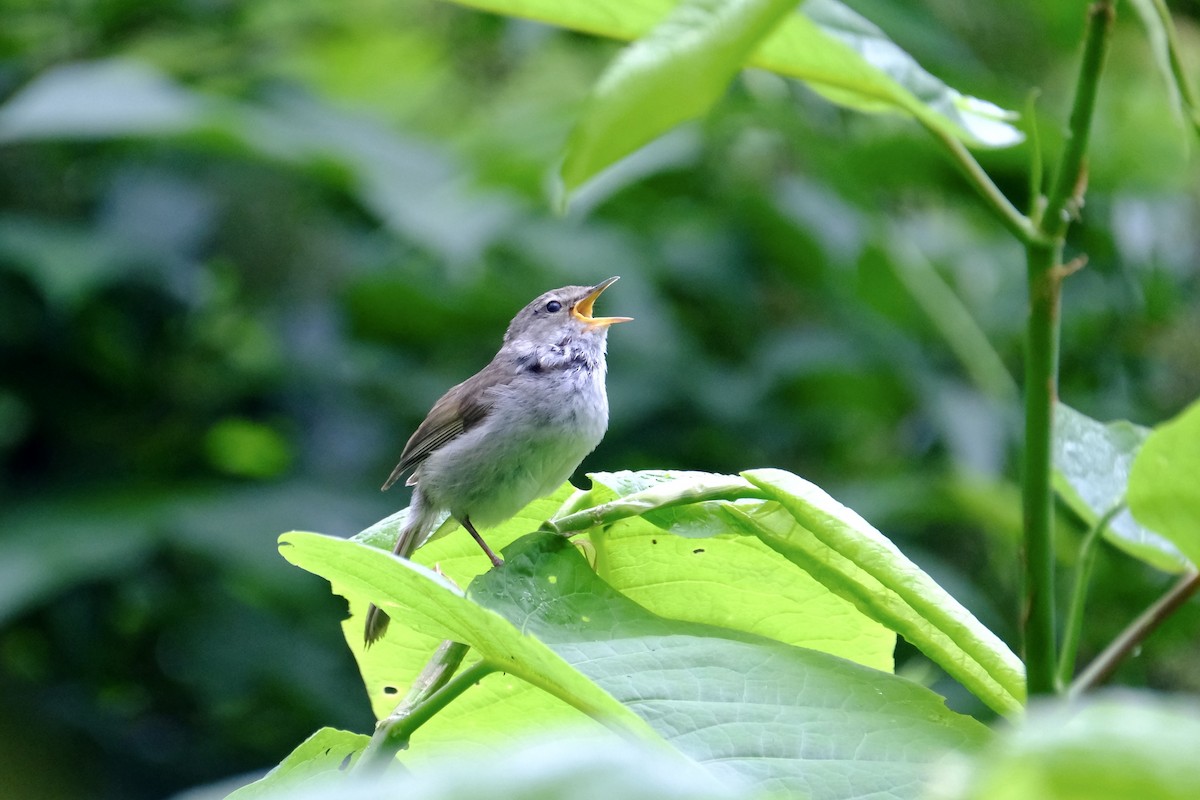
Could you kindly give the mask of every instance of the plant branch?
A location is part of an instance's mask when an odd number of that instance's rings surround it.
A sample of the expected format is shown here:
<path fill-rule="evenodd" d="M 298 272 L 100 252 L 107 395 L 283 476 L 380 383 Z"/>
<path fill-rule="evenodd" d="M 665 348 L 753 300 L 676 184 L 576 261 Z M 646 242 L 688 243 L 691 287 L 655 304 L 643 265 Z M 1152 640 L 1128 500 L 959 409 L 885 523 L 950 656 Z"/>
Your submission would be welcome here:
<path fill-rule="evenodd" d="M 962 142 L 944 131 L 926 124 L 926 129 L 939 141 L 948 152 L 963 175 L 1002 223 L 1023 243 L 1038 241 L 1041 235 L 1033 223 L 1014 206 L 1000 190 Z"/>
<path fill-rule="evenodd" d="M 382 771 L 392 764 L 397 753 L 406 747 L 413 732 L 460 694 L 495 668 L 483 661 L 478 662 L 465 670 L 456 677 L 452 677 L 470 648 L 466 644 L 445 640 L 439 647 L 413 684 L 408 693 L 391 714 L 378 722 L 371 740 L 360 759 L 356 768 L 366 771 Z"/>
<path fill-rule="evenodd" d="M 1103 515 L 1087 533 L 1080 546 L 1073 590 L 1059 660 L 1059 672 L 1057 685 L 1060 691 L 1067 686 L 1073 676 L 1091 576 L 1103 534 L 1117 514 L 1124 508 L 1124 503 L 1119 503 Z"/>
<path fill-rule="evenodd" d="M 894 253 L 890 261 L 897 278 L 909 293 L 911 299 L 926 315 L 977 388 L 989 397 L 1006 405 L 1015 401 L 1019 394 L 1017 385 L 1004 363 L 964 304 L 921 251 L 899 230 L 894 230 L 887 236 Z"/>
<path fill-rule="evenodd" d="M 1042 193 L 1044 174 L 1042 148 L 1036 114 L 1036 104 L 1041 90 L 1032 89 L 1027 99 L 1025 114 L 1025 125 L 1030 148 L 1029 191 L 1029 218 L 1034 226 L 1040 225 L 1043 198 Z"/>
<path fill-rule="evenodd" d="M 1086 157 L 1099 79 L 1107 52 L 1115 17 L 1114 0 L 1099 0 L 1089 8 L 1083 55 L 1070 117 L 1065 150 L 1061 159 L 1042 220 L 1042 231 L 1050 239 L 1062 239 L 1069 224 L 1082 204 L 1082 197 L 1086 184 Z"/>
<path fill-rule="evenodd" d="M 1088 666 L 1071 685 L 1067 695 L 1072 698 L 1098 686 L 1106 680 L 1123 660 L 1172 614 L 1200 589 L 1200 572 L 1192 572 L 1183 576 L 1167 593 L 1148 608 L 1137 618 L 1099 655 Z"/>
<path fill-rule="evenodd" d="M 1030 315 L 1027 323 L 1024 396 L 1025 425 L 1024 432 L 1025 444 L 1022 475 L 1025 605 L 1023 613 L 1024 651 L 1029 695 L 1052 693 L 1055 689 L 1056 657 L 1053 531 L 1052 448 L 1053 408 L 1057 393 L 1060 283 L 1052 270 L 1060 259 L 1063 244 L 1052 245 L 1030 245 L 1027 250 Z"/>
<path fill-rule="evenodd" d="M 1114 19 L 1113 0 L 1100 0 L 1089 8 L 1083 56 L 1068 124 L 1068 138 L 1044 212 L 1039 220 L 1040 236 L 1026 242 L 1030 313 L 1027 325 L 1025 371 L 1025 448 L 1022 468 L 1023 496 L 1025 583 L 1025 607 L 1022 623 L 1029 696 L 1055 692 L 1058 671 L 1056 667 L 1052 465 L 1053 412 L 1057 394 L 1061 286 L 1064 274 L 1060 267 L 1067 227 L 1081 205 L 1086 183 L 1086 154 L 1099 79 Z"/>

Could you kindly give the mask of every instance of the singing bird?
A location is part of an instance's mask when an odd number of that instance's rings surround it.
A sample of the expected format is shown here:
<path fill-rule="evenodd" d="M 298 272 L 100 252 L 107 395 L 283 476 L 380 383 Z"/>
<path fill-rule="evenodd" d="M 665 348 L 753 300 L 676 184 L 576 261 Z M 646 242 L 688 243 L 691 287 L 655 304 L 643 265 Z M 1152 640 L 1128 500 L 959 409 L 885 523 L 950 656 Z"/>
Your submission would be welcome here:
<path fill-rule="evenodd" d="M 408 515 L 393 552 L 406 558 L 427 540 L 442 512 L 447 512 L 470 533 L 496 567 L 504 565 L 476 530 L 506 522 L 529 503 L 558 489 L 602 439 L 608 425 L 608 404 L 605 384 L 607 335 L 610 325 L 631 320 L 627 317 L 593 317 L 593 305 L 601 293 L 619 279 L 615 276 L 592 286 L 569 286 L 543 293 L 518 312 L 509 325 L 498 353 L 480 372 L 449 390 L 438 400 L 407 443 L 400 460 L 381 489 L 386 490 L 411 469 L 406 484 L 414 487 Z M 366 615 L 365 639 L 368 646 L 385 634 L 389 617 L 373 604 Z"/>

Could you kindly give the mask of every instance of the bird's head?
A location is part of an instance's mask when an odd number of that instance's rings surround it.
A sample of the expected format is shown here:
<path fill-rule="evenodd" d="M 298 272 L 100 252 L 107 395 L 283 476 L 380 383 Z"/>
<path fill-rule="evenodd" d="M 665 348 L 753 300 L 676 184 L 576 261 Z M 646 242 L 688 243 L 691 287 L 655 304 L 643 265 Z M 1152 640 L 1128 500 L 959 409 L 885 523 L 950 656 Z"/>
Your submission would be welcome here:
<path fill-rule="evenodd" d="M 603 342 L 609 325 L 632 320 L 628 317 L 593 317 L 593 305 L 601 293 L 619 279 L 615 276 L 592 286 L 567 286 L 544 293 L 527 305 L 514 317 L 504 337 L 505 343 L 554 344 L 569 340 L 594 338 Z"/>

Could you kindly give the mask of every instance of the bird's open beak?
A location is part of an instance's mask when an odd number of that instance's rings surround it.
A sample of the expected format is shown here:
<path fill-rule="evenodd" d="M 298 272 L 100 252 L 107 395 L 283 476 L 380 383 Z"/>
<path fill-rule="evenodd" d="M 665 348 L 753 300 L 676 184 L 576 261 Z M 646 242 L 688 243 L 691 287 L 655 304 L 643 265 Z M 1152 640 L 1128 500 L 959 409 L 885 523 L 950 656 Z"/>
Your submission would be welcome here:
<path fill-rule="evenodd" d="M 573 317 L 586 325 L 589 329 L 602 327 L 633 320 L 628 317 L 592 317 L 593 307 L 595 301 L 603 291 L 618 280 L 618 276 L 614 276 L 594 286 L 584 298 L 575 304 L 571 312 Z"/>

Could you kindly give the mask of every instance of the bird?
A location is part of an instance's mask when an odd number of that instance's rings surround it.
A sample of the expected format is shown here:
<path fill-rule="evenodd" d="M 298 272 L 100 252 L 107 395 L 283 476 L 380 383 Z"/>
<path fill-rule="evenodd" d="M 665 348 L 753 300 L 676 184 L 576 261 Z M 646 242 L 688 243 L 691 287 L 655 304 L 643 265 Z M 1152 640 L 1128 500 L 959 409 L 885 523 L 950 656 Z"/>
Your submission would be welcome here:
<path fill-rule="evenodd" d="M 591 286 L 568 286 L 545 292 L 522 308 L 510 322 L 496 356 L 479 372 L 448 390 L 434 405 L 408 441 L 398 463 L 381 488 L 386 491 L 408 472 L 406 484 L 413 487 L 410 507 L 393 552 L 406 559 L 427 540 L 445 512 L 467 530 L 497 569 L 504 564 L 479 534 L 476 526 L 488 528 L 508 520 L 533 500 L 550 494 L 565 482 L 602 439 L 607 429 L 606 357 L 608 328 L 631 317 L 593 317 L 594 302 L 620 276 L 614 276 Z M 367 648 L 384 635 L 390 617 L 373 603 L 366 614 L 364 636 Z"/>

